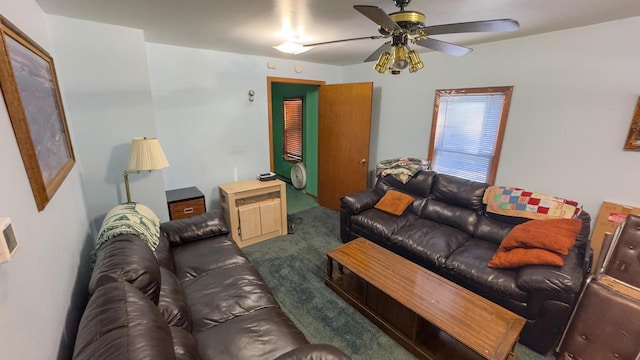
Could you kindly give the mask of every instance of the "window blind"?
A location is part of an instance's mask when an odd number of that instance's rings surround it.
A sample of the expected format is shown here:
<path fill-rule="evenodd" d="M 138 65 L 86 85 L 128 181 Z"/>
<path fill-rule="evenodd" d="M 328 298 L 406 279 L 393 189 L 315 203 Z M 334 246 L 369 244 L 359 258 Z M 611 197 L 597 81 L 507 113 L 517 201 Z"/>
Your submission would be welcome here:
<path fill-rule="evenodd" d="M 437 123 L 434 147 L 433 167 L 435 171 L 482 182 L 487 182 L 495 151 L 496 141 L 502 113 L 502 108 L 505 95 L 500 93 L 498 94 L 476 94 L 441 96 L 437 116 Z"/>
<path fill-rule="evenodd" d="M 296 98 L 288 98 L 283 101 L 284 113 L 284 159 L 290 161 L 302 161 L 302 151 L 303 133 L 302 129 L 303 115 L 303 99 L 300 97 Z"/>

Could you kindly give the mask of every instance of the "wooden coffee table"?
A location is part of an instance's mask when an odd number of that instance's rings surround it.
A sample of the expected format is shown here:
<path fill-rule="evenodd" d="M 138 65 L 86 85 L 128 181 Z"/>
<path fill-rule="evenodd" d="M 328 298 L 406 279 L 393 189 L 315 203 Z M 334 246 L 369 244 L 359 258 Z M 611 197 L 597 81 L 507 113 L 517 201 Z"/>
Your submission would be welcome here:
<path fill-rule="evenodd" d="M 421 359 L 488 359 L 493 360 L 516 359 L 514 347 L 525 323 L 525 319 L 470 291 L 429 271 L 418 265 L 363 238 L 358 238 L 327 253 L 327 276 L 324 283 L 408 350 Z M 338 271 L 334 275 L 333 266 L 334 260 L 338 265 Z"/>

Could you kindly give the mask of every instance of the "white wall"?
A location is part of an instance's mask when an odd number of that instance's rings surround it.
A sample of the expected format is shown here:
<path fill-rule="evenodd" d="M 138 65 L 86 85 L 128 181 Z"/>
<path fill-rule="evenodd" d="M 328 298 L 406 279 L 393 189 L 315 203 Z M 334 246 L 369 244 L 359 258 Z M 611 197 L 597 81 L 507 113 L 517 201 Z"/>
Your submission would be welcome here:
<path fill-rule="evenodd" d="M 64 334 L 68 315 L 72 324 L 76 314 L 68 314 L 68 307 L 77 300 L 72 299 L 72 293 L 78 293 L 77 282 L 81 260 L 86 254 L 85 245 L 88 241 L 89 227 L 82 195 L 80 175 L 81 166 L 76 164 L 44 211 L 38 213 L 2 96 L 0 96 L 0 157 L 3 170 L 0 180 L 0 217 L 10 217 L 20 247 L 11 262 L 0 265 L 0 359 L 53 359 L 59 354 L 59 345 L 69 340 Z M 33 0 L 0 0 L 0 13 L 53 55 L 55 59 L 45 15 Z M 72 143 L 76 145 L 72 123 L 71 127 Z M 72 325 L 69 331 L 76 335 Z"/>
<path fill-rule="evenodd" d="M 134 29 L 56 16 L 49 16 L 51 31 L 57 55 L 56 64 L 60 80 L 63 84 L 68 118 L 76 133 L 76 152 L 83 166 L 82 180 L 86 191 L 84 195 L 92 230 L 96 235 L 106 213 L 117 204 L 127 202 L 122 172 L 127 169 L 131 140 L 135 137 L 156 137 L 156 123 L 154 118 L 143 31 Z M 164 221 L 169 220 L 162 171 L 129 175 L 132 201 L 147 205 Z M 165 140 L 160 137 L 160 142 L 164 149 Z"/>
<path fill-rule="evenodd" d="M 295 62 L 261 57 L 148 43 L 147 51 L 158 133 L 171 166 L 162 172 L 168 190 L 196 185 L 205 195 L 208 209 L 218 204 L 218 185 L 234 181 L 234 169 L 236 169 L 238 180 L 250 179 L 269 169 L 269 143 L 267 89 L 267 76 L 321 80 L 331 83 L 341 83 L 341 71 L 339 67 L 300 62 L 303 68 L 302 73 L 295 73 L 294 68 Z M 248 90 L 255 90 L 254 102 L 248 100 Z M 267 61 L 276 63 L 277 69 L 267 69 Z"/>
<path fill-rule="evenodd" d="M 622 151 L 640 89 L 640 49 L 633 34 L 640 34 L 640 17 L 636 17 L 582 28 L 475 46 L 472 53 L 460 59 L 433 52 L 420 54 L 426 68 L 414 74 L 404 73 L 396 77 L 378 74 L 371 69 L 372 64 L 344 67 L 345 82 L 372 80 L 380 102 L 374 105 L 374 122 L 371 163 L 381 160 L 401 156 L 427 157 L 435 89 L 507 85 L 514 85 L 514 90 L 496 183 L 502 185 L 517 186 L 582 202 L 593 217 L 597 216 L 602 200 L 640 206 L 640 152 Z"/>

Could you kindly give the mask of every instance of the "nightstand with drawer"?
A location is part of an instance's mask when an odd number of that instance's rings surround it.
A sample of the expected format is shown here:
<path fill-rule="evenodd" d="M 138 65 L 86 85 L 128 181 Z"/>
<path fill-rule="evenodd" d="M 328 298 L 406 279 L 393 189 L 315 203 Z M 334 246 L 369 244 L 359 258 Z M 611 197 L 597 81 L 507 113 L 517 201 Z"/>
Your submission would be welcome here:
<path fill-rule="evenodd" d="M 196 187 L 190 187 L 166 191 L 166 195 L 170 219 L 171 220 L 175 220 L 187 218 L 205 213 L 206 211 L 205 199 L 203 193 Z"/>

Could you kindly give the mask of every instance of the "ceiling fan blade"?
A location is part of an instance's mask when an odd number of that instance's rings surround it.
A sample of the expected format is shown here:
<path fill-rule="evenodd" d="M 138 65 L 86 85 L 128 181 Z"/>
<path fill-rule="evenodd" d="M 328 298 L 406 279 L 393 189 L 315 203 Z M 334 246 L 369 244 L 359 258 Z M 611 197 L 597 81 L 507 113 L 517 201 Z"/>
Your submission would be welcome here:
<path fill-rule="evenodd" d="M 473 49 L 462 46 L 431 38 L 427 38 L 418 40 L 414 42 L 418 45 L 445 53 L 449 55 L 458 57 L 463 56 L 471 52 Z"/>
<path fill-rule="evenodd" d="M 383 28 L 390 31 L 397 30 L 402 30 L 399 25 L 388 16 L 381 8 L 376 6 L 362 5 L 355 5 L 354 8 L 368 18 Z"/>
<path fill-rule="evenodd" d="M 386 42 L 377 49 L 364 60 L 364 62 L 377 61 L 381 53 L 387 49 L 388 49 L 391 42 L 389 41 L 390 42 Z"/>
<path fill-rule="evenodd" d="M 434 35 L 456 33 L 479 32 L 504 32 L 515 31 L 519 29 L 519 24 L 516 20 L 510 19 L 499 19 L 497 20 L 492 20 L 458 23 L 419 27 L 418 29 L 427 36 Z"/>
<path fill-rule="evenodd" d="M 335 43 L 351 41 L 357 40 L 370 39 L 381 39 L 387 37 L 385 36 L 378 35 L 376 36 L 369 36 L 352 38 L 336 40 L 316 43 L 306 44 L 302 45 L 305 47 L 316 46 Z"/>

